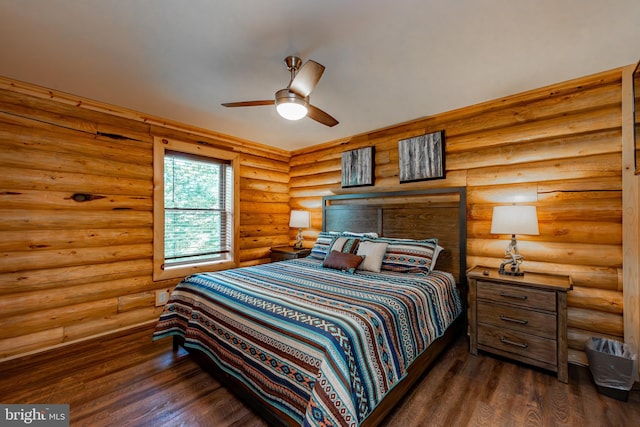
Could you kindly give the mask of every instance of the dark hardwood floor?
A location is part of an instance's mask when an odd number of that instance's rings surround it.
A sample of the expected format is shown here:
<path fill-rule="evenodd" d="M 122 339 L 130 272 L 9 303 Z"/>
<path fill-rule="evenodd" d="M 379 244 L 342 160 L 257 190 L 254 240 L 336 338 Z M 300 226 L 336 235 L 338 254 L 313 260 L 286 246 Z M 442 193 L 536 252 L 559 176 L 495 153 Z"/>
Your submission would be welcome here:
<path fill-rule="evenodd" d="M 141 329 L 134 332 L 73 346 L 0 364 L 0 403 L 70 403 L 71 426 L 263 426 L 267 425 L 184 353 L 173 353 L 170 339 L 157 342 L 150 341 L 151 329 Z M 570 366 L 570 384 L 559 383 L 553 374 L 518 365 L 486 355 L 473 356 L 468 353 L 468 343 L 462 336 L 438 361 L 383 424 L 390 426 L 640 426 L 640 391 L 634 389 L 626 403 L 598 394 L 587 368 Z"/>

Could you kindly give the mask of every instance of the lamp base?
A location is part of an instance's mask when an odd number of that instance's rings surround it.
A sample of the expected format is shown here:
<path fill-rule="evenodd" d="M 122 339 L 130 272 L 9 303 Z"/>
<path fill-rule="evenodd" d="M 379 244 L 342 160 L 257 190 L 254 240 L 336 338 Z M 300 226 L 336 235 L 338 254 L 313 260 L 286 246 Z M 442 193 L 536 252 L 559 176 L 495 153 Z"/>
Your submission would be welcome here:
<path fill-rule="evenodd" d="M 516 271 L 506 270 L 505 268 L 501 267 L 498 272 L 503 275 L 518 276 L 524 276 L 524 271 L 519 271 L 521 270 Z"/>
<path fill-rule="evenodd" d="M 513 233 L 511 241 L 505 252 L 506 259 L 502 261 L 502 262 L 499 268 L 499 274 L 514 276 L 523 276 L 524 272 L 520 270 L 520 266 L 523 261 L 523 257 L 519 253 L 515 236 Z"/>
<path fill-rule="evenodd" d="M 499 274 L 505 275 L 516 276 L 523 276 L 525 272 L 519 269 L 520 265 L 522 262 L 522 256 L 517 258 L 510 258 L 502 262 L 498 270 Z"/>
<path fill-rule="evenodd" d="M 299 250 L 303 249 L 303 243 L 302 230 L 300 227 L 297 235 L 296 240 L 296 241 L 293 247 L 295 248 L 293 249 Z"/>

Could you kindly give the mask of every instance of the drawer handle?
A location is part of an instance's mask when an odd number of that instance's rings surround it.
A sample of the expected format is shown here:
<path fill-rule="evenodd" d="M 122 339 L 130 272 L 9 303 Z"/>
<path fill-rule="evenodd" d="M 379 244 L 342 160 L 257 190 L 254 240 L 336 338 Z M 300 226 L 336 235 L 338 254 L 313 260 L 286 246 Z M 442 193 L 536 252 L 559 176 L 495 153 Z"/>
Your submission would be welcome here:
<path fill-rule="evenodd" d="M 526 320 L 516 319 L 512 318 L 502 315 L 500 315 L 500 319 L 504 321 L 516 323 L 524 325 L 528 324 L 528 321 Z"/>
<path fill-rule="evenodd" d="M 516 295 L 503 292 L 500 292 L 499 295 L 503 297 L 515 299 L 526 300 L 528 299 L 527 295 Z"/>
<path fill-rule="evenodd" d="M 500 337 L 500 341 L 505 344 L 506 344 L 519 347 L 522 348 L 527 348 L 529 344 L 525 343 L 520 343 L 509 340 L 508 339 L 504 337 Z"/>

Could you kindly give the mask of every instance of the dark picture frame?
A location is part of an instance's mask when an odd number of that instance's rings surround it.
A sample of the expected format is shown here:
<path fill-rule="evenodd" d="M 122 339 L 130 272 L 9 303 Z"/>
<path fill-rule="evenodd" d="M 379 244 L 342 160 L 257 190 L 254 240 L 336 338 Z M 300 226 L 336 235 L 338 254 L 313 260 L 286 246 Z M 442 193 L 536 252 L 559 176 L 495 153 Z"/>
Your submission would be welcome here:
<path fill-rule="evenodd" d="M 446 171 L 445 166 L 445 136 L 443 130 L 401 140 L 398 141 L 399 167 L 399 175 L 400 183 L 404 183 L 445 178 Z"/>
<path fill-rule="evenodd" d="M 372 146 L 348 151 L 342 153 L 342 188 L 366 186 L 370 186 L 374 185 L 375 173 L 375 147 Z"/>

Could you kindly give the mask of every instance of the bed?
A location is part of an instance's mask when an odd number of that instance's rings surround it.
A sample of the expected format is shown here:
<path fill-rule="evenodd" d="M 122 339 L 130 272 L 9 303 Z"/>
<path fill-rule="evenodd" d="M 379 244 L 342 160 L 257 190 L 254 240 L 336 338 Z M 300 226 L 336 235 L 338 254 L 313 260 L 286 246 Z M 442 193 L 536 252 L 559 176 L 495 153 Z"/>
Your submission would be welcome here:
<path fill-rule="evenodd" d="M 225 383 L 272 425 L 355 426 L 377 425 L 388 413 L 451 341 L 464 332 L 466 199 L 464 187 L 422 191 L 342 195 L 323 198 L 323 228 L 308 258 L 189 276 L 175 288 L 157 324 L 153 339 L 173 337 L 175 346 L 181 346 Z"/>

